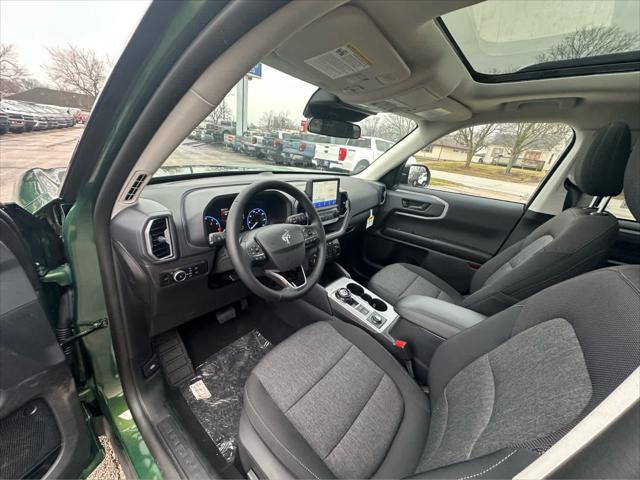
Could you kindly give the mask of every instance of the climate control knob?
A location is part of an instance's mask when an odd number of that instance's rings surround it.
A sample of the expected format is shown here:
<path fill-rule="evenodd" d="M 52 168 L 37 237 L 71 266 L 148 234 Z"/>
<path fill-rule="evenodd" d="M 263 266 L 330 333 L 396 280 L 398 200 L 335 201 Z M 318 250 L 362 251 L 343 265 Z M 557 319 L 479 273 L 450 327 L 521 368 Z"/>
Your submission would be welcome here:
<path fill-rule="evenodd" d="M 183 281 L 186 280 L 187 276 L 186 272 L 182 270 L 176 270 L 173 274 L 173 280 L 178 283 Z"/>

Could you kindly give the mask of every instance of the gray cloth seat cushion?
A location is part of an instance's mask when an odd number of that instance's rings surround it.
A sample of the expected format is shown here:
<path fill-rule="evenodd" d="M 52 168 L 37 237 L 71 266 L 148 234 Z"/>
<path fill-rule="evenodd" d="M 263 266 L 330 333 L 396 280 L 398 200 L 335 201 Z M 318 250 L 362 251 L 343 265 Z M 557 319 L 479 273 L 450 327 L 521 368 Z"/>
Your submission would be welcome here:
<path fill-rule="evenodd" d="M 426 270 L 412 265 L 399 263 L 390 265 L 377 272 L 369 282 L 369 289 L 391 304 L 408 295 L 422 295 L 447 301 L 487 315 L 495 314 L 542 290 L 547 287 L 586 272 L 605 266 L 610 248 L 617 240 L 618 222 L 614 215 L 599 213 L 592 209 L 572 208 L 565 211 L 539 227 L 522 240 L 504 250 L 480 267 L 472 277 L 470 293 L 464 296 L 444 281 Z"/>
<path fill-rule="evenodd" d="M 402 298 L 409 295 L 422 295 L 460 305 L 464 297 L 447 283 L 432 273 L 418 266 L 402 263 L 396 263 L 383 268 L 372 277 L 368 285 L 369 289 L 391 304 L 395 304 Z"/>
<path fill-rule="evenodd" d="M 255 369 L 245 388 L 245 413 L 261 439 L 295 478 L 401 478 L 409 475 L 418 478 L 510 478 L 548 449 L 621 383 L 640 363 L 640 266 L 627 266 L 599 270 L 556 285 L 450 338 L 435 352 L 430 370 L 428 399 L 396 362 L 372 337 L 355 327 L 339 322 L 319 322 L 302 330 L 275 348 Z"/>
<path fill-rule="evenodd" d="M 429 416 L 428 399 L 394 358 L 378 343 L 362 330 L 342 322 L 318 322 L 298 332 L 270 352 L 253 371 L 246 384 L 244 410 L 251 425 L 276 456 L 296 478 L 368 478 L 374 476 L 387 478 L 412 475 L 422 454 L 426 440 Z"/>

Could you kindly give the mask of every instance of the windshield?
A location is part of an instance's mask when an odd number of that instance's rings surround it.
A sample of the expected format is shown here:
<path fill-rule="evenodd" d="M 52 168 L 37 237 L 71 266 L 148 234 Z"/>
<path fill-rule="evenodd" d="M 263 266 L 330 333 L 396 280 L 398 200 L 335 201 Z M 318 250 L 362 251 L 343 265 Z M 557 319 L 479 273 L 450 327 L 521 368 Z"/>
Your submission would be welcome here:
<path fill-rule="evenodd" d="M 307 120 L 303 116 L 304 107 L 317 87 L 261 63 L 251 71 L 228 93 L 224 99 L 191 133 L 172 154 L 153 177 L 161 177 L 196 174 L 228 174 L 246 172 L 271 171 L 285 172 L 304 171 L 327 172 L 352 175 L 361 172 L 373 163 L 387 150 L 417 126 L 412 120 L 392 114 L 379 114 L 361 121 L 362 137 L 358 139 L 335 138 L 307 132 Z"/>

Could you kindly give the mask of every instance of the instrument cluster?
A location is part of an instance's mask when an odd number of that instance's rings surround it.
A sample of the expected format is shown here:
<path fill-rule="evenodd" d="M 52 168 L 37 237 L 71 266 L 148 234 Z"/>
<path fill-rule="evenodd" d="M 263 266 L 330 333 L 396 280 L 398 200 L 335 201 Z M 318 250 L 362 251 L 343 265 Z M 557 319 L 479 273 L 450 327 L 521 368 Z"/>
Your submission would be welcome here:
<path fill-rule="evenodd" d="M 253 230 L 274 223 L 283 223 L 289 214 L 290 206 L 285 197 L 277 193 L 264 192 L 256 197 L 249 205 L 243 214 L 242 226 L 242 230 Z M 204 212 L 204 225 L 206 234 L 225 231 L 231 205 L 236 196 L 216 197 L 210 202 Z"/>

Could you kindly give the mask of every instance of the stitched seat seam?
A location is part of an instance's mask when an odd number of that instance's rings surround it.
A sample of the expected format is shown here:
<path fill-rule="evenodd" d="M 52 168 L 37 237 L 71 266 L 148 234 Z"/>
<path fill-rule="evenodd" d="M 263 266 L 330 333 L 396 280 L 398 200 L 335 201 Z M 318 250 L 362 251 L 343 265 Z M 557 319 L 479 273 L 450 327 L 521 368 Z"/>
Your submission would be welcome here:
<path fill-rule="evenodd" d="M 470 475 L 462 477 L 460 477 L 456 480 L 469 480 L 483 475 L 494 469 L 498 466 L 505 462 L 505 461 L 517 452 L 517 450 L 514 450 L 507 455 L 499 461 L 493 465 L 475 474 Z"/>
<path fill-rule="evenodd" d="M 278 444 L 293 458 L 306 470 L 312 475 L 315 479 L 320 480 L 318 476 L 311 470 L 288 449 L 282 442 L 274 433 L 262 418 L 254 406 L 248 394 L 245 385 L 245 398 L 247 399 L 247 403 L 258 419 L 271 435 Z"/>

